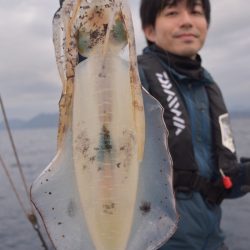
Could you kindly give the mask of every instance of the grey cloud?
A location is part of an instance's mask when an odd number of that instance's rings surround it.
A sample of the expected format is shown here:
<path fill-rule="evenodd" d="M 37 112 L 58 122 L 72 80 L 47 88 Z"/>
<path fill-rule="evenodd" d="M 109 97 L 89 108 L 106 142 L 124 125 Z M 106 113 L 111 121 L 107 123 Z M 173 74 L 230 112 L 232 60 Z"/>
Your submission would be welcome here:
<path fill-rule="evenodd" d="M 0 55 L 1 59 L 0 64 L 0 92 L 6 103 L 6 108 L 9 109 L 10 116 L 26 117 L 30 117 L 40 112 L 46 112 L 49 110 L 57 110 L 57 105 L 48 109 L 48 104 L 51 103 L 57 104 L 60 91 L 60 83 L 55 63 L 54 52 L 52 41 L 52 18 L 55 11 L 58 6 L 54 1 L 47 0 L 39 1 L 32 1 L 12 0 L 4 3 L 0 11 L 1 18 L 0 23 L 0 29 L 5 31 L 1 40 Z"/>
<path fill-rule="evenodd" d="M 57 111 L 57 105 L 60 95 L 61 85 L 56 66 L 53 46 L 52 41 L 52 18 L 59 5 L 59 1 L 55 0 L 13 0 L 9 1 L 5 0 L 0 0 L 0 28 L 1 32 L 0 49 L 0 92 L 5 101 L 6 106 L 11 117 L 30 117 L 40 112 L 44 112 Z M 250 38 L 250 30 L 249 26 L 250 20 L 249 12 L 250 6 L 250 1 L 242 0 L 211 0 L 212 6 L 212 21 L 209 30 L 208 40 L 205 47 L 201 52 L 204 64 L 212 74 L 221 87 L 228 105 L 230 109 L 249 109 L 249 87 L 250 72 L 249 68 L 250 62 L 250 54 L 249 50 Z M 139 54 L 146 43 L 140 26 L 139 13 L 139 0 L 129 0 L 132 12 L 135 31 L 136 45 Z"/>
<path fill-rule="evenodd" d="M 236 1 L 222 0 L 224 1 L 212 1 L 212 21 L 206 45 L 202 52 L 204 64 L 212 74 L 220 86 L 224 95 L 227 104 L 230 110 L 242 109 L 249 110 L 250 104 L 249 97 L 250 93 L 249 86 L 250 73 L 249 69 L 250 61 L 250 53 L 248 48 L 250 43 L 250 28 L 249 26 L 250 18 L 249 14 L 250 2 L 242 0 Z"/>

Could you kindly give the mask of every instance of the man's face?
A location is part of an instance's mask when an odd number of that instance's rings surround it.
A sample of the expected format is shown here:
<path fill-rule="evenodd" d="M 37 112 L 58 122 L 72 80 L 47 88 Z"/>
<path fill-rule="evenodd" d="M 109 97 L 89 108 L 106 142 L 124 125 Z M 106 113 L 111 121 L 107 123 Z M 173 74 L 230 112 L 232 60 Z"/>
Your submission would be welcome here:
<path fill-rule="evenodd" d="M 184 0 L 173 6 L 168 6 L 163 9 L 159 14 L 156 19 L 155 26 L 153 27 L 149 26 L 144 29 L 145 34 L 148 40 L 154 43 L 163 49 L 167 51 L 180 56 L 184 56 L 194 58 L 203 45 L 206 37 L 208 26 L 204 13 L 201 1 L 197 1 L 197 2 L 191 10 L 187 5 L 187 0 Z"/>

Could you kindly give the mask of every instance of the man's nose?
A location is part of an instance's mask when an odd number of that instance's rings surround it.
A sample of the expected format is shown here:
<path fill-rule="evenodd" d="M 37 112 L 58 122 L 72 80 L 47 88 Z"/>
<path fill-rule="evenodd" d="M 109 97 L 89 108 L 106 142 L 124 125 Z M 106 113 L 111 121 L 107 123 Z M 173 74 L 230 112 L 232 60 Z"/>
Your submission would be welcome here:
<path fill-rule="evenodd" d="M 191 13 L 187 10 L 183 10 L 185 11 L 182 11 L 181 16 L 181 26 L 184 27 L 192 27 L 193 25 Z"/>

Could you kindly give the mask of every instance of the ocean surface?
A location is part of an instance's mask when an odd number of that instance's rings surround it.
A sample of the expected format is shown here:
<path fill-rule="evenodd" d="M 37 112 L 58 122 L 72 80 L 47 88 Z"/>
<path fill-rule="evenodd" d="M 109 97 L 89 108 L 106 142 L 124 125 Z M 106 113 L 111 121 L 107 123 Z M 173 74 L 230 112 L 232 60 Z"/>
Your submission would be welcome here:
<path fill-rule="evenodd" d="M 4 172 L 0 165 L 0 250 L 42 250 L 41 243 L 36 233 L 26 218 L 17 201 Z M 14 130 L 13 135 L 26 179 L 29 186 L 54 157 L 56 149 L 56 129 L 35 129 L 31 130 Z M 231 250 L 250 250 L 250 244 L 249 230 L 250 226 L 250 195 L 247 195 L 242 198 L 224 201 L 223 206 L 223 216 L 222 227 L 227 238 L 226 242 L 229 246 Z M 0 131 L 0 153 L 9 169 L 19 192 L 28 208 L 29 203 L 25 196 L 24 189 L 20 180 L 17 167 L 13 155 L 7 135 L 5 131 Z M 232 124 L 237 150 L 239 156 L 250 156 L 250 118 L 243 118 L 241 119 L 233 119 Z M 42 230 L 50 250 L 53 249 L 49 242 L 43 227 Z"/>

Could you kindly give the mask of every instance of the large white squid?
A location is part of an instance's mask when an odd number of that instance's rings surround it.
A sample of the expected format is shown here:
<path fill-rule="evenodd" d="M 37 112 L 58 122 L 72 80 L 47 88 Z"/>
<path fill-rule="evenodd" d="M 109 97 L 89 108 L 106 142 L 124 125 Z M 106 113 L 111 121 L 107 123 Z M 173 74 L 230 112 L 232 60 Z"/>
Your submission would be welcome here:
<path fill-rule="evenodd" d="M 167 133 L 162 116 L 162 108 L 158 102 L 141 88 L 138 72 L 131 14 L 126 0 L 65 0 L 61 8 L 55 15 L 53 23 L 56 58 L 63 86 L 62 96 L 60 102 L 60 119 L 58 133 L 58 150 L 54 159 L 33 184 L 31 190 L 31 199 L 41 215 L 49 235 L 58 250 L 147 250 L 156 249 L 171 236 L 176 228 L 176 216 L 172 185 L 172 172 L 166 140 Z M 120 52 L 128 43 L 129 49 L 129 63 L 120 57 Z"/>

